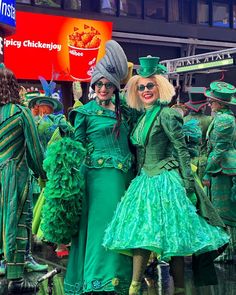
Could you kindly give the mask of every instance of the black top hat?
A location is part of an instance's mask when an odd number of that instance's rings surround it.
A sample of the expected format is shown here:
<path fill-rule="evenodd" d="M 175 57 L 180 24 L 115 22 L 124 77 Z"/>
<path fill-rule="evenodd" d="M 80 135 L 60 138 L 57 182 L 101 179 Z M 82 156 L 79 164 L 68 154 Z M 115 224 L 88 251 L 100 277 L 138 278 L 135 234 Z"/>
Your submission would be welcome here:
<path fill-rule="evenodd" d="M 188 92 L 189 97 L 189 101 L 186 103 L 185 104 L 188 108 L 196 112 L 199 112 L 204 106 L 208 104 L 207 97 L 206 99 L 205 92 L 206 88 L 204 87 L 191 87 Z"/>

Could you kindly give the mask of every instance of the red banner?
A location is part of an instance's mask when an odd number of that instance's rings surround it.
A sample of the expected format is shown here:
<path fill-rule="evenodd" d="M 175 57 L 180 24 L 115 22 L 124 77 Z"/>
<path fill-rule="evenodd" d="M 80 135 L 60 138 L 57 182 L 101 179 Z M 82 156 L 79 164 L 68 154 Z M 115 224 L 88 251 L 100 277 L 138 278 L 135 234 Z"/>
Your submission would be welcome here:
<path fill-rule="evenodd" d="M 107 22 L 72 18 L 24 12 L 17 12 L 16 17 L 16 33 L 4 40 L 4 60 L 5 64 L 8 68 L 12 69 L 18 79 L 29 79 L 38 80 L 38 76 L 42 76 L 49 81 L 52 77 L 58 81 L 90 81 L 92 72 L 96 63 L 105 54 L 105 44 L 107 40 L 111 39 L 112 29 L 112 22 Z"/>

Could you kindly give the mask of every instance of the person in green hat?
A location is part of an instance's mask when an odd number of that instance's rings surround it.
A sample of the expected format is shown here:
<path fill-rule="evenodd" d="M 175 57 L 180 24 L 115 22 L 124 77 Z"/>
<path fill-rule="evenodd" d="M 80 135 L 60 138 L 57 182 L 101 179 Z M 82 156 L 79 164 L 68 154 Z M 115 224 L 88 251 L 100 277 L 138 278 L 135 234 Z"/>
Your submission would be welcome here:
<path fill-rule="evenodd" d="M 207 148 L 206 133 L 209 126 L 212 120 L 212 116 L 205 114 L 206 108 L 208 104 L 207 98 L 204 93 L 205 93 L 206 87 L 191 87 L 188 89 L 189 101 L 185 103 L 185 105 L 189 111 L 188 115 L 184 117 L 184 124 L 192 120 L 197 120 L 202 132 L 202 136 L 196 147 L 198 150 L 198 156 L 194 156 L 192 159 L 192 163 L 197 167 L 197 173 L 201 181 L 204 174 L 207 158 Z"/>
<path fill-rule="evenodd" d="M 213 204 L 218 211 L 220 215 L 227 227 L 231 237 L 229 246 L 225 252 L 217 259 L 220 261 L 232 261 L 236 253 L 236 151 L 235 147 L 236 131 L 235 116 L 229 106 L 236 105 L 236 87 L 226 82 L 218 81 L 210 83 L 210 88 L 205 91 L 205 94 L 208 98 L 211 105 L 212 112 L 214 113 L 214 118 L 207 131 L 208 149 L 208 155 L 203 183 L 208 189 L 209 196 Z"/>
<path fill-rule="evenodd" d="M 42 146 L 45 154 L 48 146 L 48 142 L 50 141 L 55 130 L 59 127 L 62 134 L 69 132 L 72 128 L 68 122 L 63 114 L 53 114 L 60 111 L 64 108 L 62 104 L 58 99 L 53 97 L 51 92 L 47 92 L 45 88 L 45 93 L 43 94 L 38 91 L 32 92 L 26 94 L 27 98 L 28 106 L 33 114 L 40 140 Z M 29 241 L 31 241 L 31 234 L 33 233 L 34 237 L 34 241 L 39 243 L 43 238 L 42 232 L 40 228 L 41 218 L 41 211 L 44 200 L 43 190 L 39 186 L 37 181 L 32 177 L 32 204 L 30 212 L 31 219 L 29 221 L 32 225 L 31 230 L 29 234 Z M 32 255 L 31 250 L 31 242 L 27 249 L 25 263 L 25 267 L 27 271 L 34 271 L 38 272 L 47 270 L 48 266 L 47 264 L 40 264 L 36 262 Z M 33 214 L 33 221 L 32 219 Z"/>
<path fill-rule="evenodd" d="M 165 72 L 163 66 L 159 64 L 159 57 L 140 57 L 140 64 L 139 75 L 132 76 L 127 86 L 127 102 L 130 107 L 139 110 L 144 110 L 143 114 L 139 119 L 131 134 L 131 142 L 137 148 L 138 174 L 132 181 L 124 196 L 118 205 L 112 220 L 106 230 L 103 245 L 108 249 L 133 256 L 133 271 L 132 280 L 129 290 L 129 295 L 135 295 L 140 294 L 143 275 L 151 252 L 157 253 L 160 260 L 170 261 L 170 271 L 173 276 L 175 288 L 174 294 L 185 294 L 184 285 L 184 256 L 194 254 L 200 254 L 216 249 L 228 243 L 228 235 L 221 228 L 208 224 L 206 220 L 197 214 L 195 205 L 196 201 L 194 181 L 190 166 L 190 158 L 182 128 L 183 122 L 182 116 L 174 109 L 167 107 L 175 92 L 173 85 L 161 74 Z"/>
<path fill-rule="evenodd" d="M 25 270 L 30 271 L 45 271 L 49 268 L 47 264 L 41 264 L 35 261 L 35 260 L 32 255 L 31 250 L 31 240 L 32 240 L 31 236 L 32 228 L 31 230 L 32 216 L 32 210 L 30 205 L 29 207 L 29 212 L 28 217 L 26 220 L 27 224 L 27 228 L 28 240 L 26 245 L 25 262 Z M 33 91 L 26 91 L 26 89 L 22 86 L 20 86 L 19 97 L 20 95 L 20 103 L 26 107 L 28 107 L 28 104 L 31 99 L 35 97 L 40 95 L 40 93 L 38 90 L 30 89 Z M 41 189 L 38 183 L 38 181 L 33 175 L 33 171 L 29 170 L 32 172 L 32 177 L 33 181 L 31 182 L 33 185 L 33 196 L 38 193 L 39 196 L 39 194 Z M 7 272 L 4 258 L 3 256 L 0 262 L 0 276 L 4 276 Z M 32 190 L 30 190 L 30 194 L 29 199 L 30 201 L 32 198 Z"/>
<path fill-rule="evenodd" d="M 8 294 L 21 294 L 29 292 L 33 293 L 36 290 L 34 284 L 24 278 L 24 271 L 25 263 L 24 258 L 26 250 L 27 236 L 27 215 L 29 207 L 30 185 L 30 169 L 32 170 L 36 178 L 40 177 L 46 180 L 46 175 L 42 167 L 44 156 L 32 114 L 28 108 L 23 106 L 20 101 L 19 90 L 19 86 L 15 77 L 12 71 L 4 67 L 0 67 L 0 140 L 1 144 L 0 171 L 0 194 L 1 198 L 0 217 L 0 253 L 3 253 L 7 266 L 6 273 L 8 281 Z"/>

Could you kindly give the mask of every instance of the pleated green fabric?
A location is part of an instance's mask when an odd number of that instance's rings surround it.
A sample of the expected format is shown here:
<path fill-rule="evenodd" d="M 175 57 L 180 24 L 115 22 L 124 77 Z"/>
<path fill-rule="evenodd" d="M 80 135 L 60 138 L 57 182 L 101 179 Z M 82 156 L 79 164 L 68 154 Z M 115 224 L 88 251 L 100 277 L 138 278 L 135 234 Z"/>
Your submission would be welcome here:
<path fill-rule="evenodd" d="M 217 249 L 228 242 L 228 236 L 223 229 L 208 224 L 205 219 L 196 214 L 196 207 L 192 205 L 191 201 L 187 198 L 182 179 L 176 170 L 164 171 L 160 174 L 150 178 L 144 171 L 132 181 L 130 186 L 122 200 L 118 206 L 112 221 L 106 230 L 103 244 L 108 249 L 122 252 L 123 250 L 132 252 L 132 249 L 141 248 L 150 250 L 159 254 L 162 259 L 168 259 L 173 256 L 186 256 L 194 253 L 198 254 L 203 253 Z"/>
<path fill-rule="evenodd" d="M 219 214 L 226 225 L 232 226 L 236 227 L 236 204 L 235 200 L 231 197 L 231 192 L 233 184 L 232 183 L 232 176 L 228 175 L 221 174 L 211 178 L 211 200 L 213 204 L 214 207 L 218 210 Z"/>

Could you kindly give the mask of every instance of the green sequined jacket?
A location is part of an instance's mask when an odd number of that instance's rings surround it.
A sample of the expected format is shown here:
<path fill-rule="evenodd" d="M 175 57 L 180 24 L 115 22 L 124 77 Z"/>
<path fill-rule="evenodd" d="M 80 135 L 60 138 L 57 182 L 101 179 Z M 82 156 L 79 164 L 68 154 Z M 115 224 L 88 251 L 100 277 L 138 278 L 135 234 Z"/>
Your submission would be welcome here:
<path fill-rule="evenodd" d="M 143 169 L 150 177 L 160 173 L 164 169 L 169 170 L 178 168 L 184 181 L 185 187 L 189 192 L 194 190 L 194 185 L 190 165 L 190 158 L 186 144 L 182 128 L 183 124 L 183 120 L 180 114 L 175 110 L 168 107 L 167 105 L 161 104 L 157 101 L 157 103 L 151 110 L 147 110 L 139 119 L 137 126 L 134 129 L 131 136 L 132 143 L 137 146 L 139 171 Z M 139 127 L 143 124 L 143 128 Z M 138 134 L 140 131 L 140 137 Z"/>
<path fill-rule="evenodd" d="M 236 139 L 236 128 L 235 119 L 234 115 L 232 111 L 228 109 L 222 109 L 216 113 L 215 117 L 209 127 L 207 132 L 208 146 L 208 158 L 205 173 L 204 179 L 208 179 L 212 174 L 221 173 L 229 175 L 236 175 L 236 151 L 235 147 Z"/>
<path fill-rule="evenodd" d="M 184 122 L 188 122 L 193 119 L 197 120 L 201 129 L 202 133 L 201 142 L 197 143 L 195 149 L 198 150 L 198 156 L 196 156 L 192 158 L 192 162 L 197 168 L 197 173 L 201 180 L 202 180 L 204 175 L 207 161 L 207 145 L 206 134 L 209 126 L 213 119 L 211 116 L 206 115 L 202 113 L 191 112 L 190 114 L 185 117 L 184 118 Z"/>
<path fill-rule="evenodd" d="M 200 154 L 205 153 L 207 152 L 207 148 L 206 137 L 207 130 L 209 126 L 212 121 L 213 118 L 210 116 L 206 115 L 202 113 L 191 112 L 190 114 L 185 117 L 184 118 L 184 122 L 187 122 L 192 119 L 196 119 L 198 121 L 202 131 L 202 140 L 200 150 Z"/>

